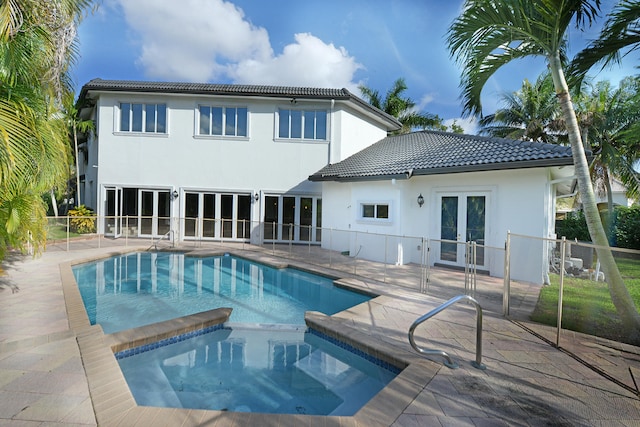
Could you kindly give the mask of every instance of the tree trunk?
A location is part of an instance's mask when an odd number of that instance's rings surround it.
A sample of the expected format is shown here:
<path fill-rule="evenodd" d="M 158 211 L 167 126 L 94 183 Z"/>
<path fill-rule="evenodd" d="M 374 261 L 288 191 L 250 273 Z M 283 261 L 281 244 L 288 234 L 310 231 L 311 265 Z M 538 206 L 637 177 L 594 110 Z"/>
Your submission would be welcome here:
<path fill-rule="evenodd" d="M 597 246 L 596 251 L 607 282 L 612 301 L 626 329 L 633 338 L 637 338 L 640 330 L 640 316 L 622 278 L 608 243 L 607 237 L 600 217 L 589 173 L 589 168 L 580 134 L 575 111 L 572 105 L 568 88 L 558 52 L 548 58 L 550 69 L 557 95 L 566 124 L 569 140 L 571 146 L 578 189 L 581 195 L 584 213 L 590 235 L 593 242 Z"/>
<path fill-rule="evenodd" d="M 51 199 L 53 211 L 54 211 L 54 216 L 57 217 L 58 217 L 58 207 L 55 195 L 54 189 L 51 189 L 50 192 Z"/>
<path fill-rule="evenodd" d="M 79 163 L 78 152 L 77 129 L 74 123 L 73 128 L 75 154 L 76 174 L 76 189 L 75 206 L 81 206 L 80 195 L 80 186 Z"/>

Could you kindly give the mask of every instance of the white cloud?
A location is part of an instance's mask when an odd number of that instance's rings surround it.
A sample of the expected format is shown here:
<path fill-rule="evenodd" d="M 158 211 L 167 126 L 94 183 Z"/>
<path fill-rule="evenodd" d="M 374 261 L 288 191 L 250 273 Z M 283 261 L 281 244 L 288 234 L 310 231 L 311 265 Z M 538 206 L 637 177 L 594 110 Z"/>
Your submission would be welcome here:
<path fill-rule="evenodd" d="M 455 118 L 443 120 L 443 124 L 449 128 L 454 123 L 459 126 L 463 129 L 465 134 L 469 134 L 473 135 L 477 133 L 478 129 L 478 124 L 476 118 L 472 117 L 467 118 Z"/>
<path fill-rule="evenodd" d="M 355 72 L 362 67 L 344 48 L 325 43 L 318 38 L 308 33 L 300 33 L 295 35 L 295 42 L 286 46 L 281 54 L 264 60 L 249 59 L 241 61 L 232 67 L 231 76 L 239 83 L 252 83 L 258 81 L 263 84 L 284 84 L 296 86 L 329 87 L 346 87 L 354 92 L 357 88 L 357 84 L 352 82 Z"/>
<path fill-rule="evenodd" d="M 432 94 L 426 94 L 421 97 L 415 108 L 419 111 L 424 111 L 428 112 L 429 111 L 427 107 L 435 98 Z"/>
<path fill-rule="evenodd" d="M 328 44 L 313 35 L 305 33 L 295 34 L 293 43 L 285 46 L 281 54 L 274 54 L 267 30 L 252 24 L 245 16 L 243 11 L 230 2 L 222 0 L 185 0 L 178 2 L 174 0 L 118 0 L 121 6 L 130 29 L 138 35 L 141 53 L 137 61 L 148 77 L 166 80 L 195 81 L 202 82 L 232 81 L 236 83 L 326 87 L 345 87 L 356 90 L 357 84 L 353 82 L 354 72 L 363 67 L 343 48 Z"/>

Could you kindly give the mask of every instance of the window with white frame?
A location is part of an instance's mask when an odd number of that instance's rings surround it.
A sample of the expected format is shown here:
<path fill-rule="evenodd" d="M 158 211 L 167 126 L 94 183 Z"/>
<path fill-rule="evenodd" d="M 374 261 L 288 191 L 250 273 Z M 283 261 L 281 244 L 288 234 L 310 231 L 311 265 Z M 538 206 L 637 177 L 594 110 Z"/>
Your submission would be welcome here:
<path fill-rule="evenodd" d="M 360 203 L 360 219 L 365 220 L 374 220 L 389 221 L 390 217 L 390 207 L 389 203 Z"/>
<path fill-rule="evenodd" d="M 245 137 L 248 135 L 248 109 L 245 107 L 230 107 L 202 105 L 199 108 L 198 131 L 198 135 L 203 136 L 222 136 Z"/>
<path fill-rule="evenodd" d="M 296 139 L 323 140 L 327 140 L 327 114 L 326 110 L 319 110 L 279 109 L 278 114 L 278 137 L 285 139 Z"/>
<path fill-rule="evenodd" d="M 120 118 L 119 131 L 124 132 L 155 133 L 159 133 L 163 134 L 167 132 L 167 111 L 166 104 L 123 103 L 120 103 Z"/>

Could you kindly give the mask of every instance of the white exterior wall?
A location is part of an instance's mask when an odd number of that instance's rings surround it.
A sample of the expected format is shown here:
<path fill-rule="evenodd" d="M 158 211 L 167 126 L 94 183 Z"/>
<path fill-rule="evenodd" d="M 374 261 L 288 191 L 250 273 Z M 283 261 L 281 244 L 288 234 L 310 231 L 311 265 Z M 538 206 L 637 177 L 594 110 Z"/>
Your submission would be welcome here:
<path fill-rule="evenodd" d="M 425 254 L 419 238 L 440 240 L 440 196 L 445 195 L 487 195 L 485 241 L 487 257 L 487 268 L 492 276 L 502 277 L 504 267 L 504 246 L 507 232 L 531 236 L 547 237 L 549 232 L 549 215 L 553 205 L 547 170 L 543 168 L 422 176 L 407 180 L 342 183 L 328 182 L 323 183 L 323 227 L 350 230 L 349 248 L 352 257 L 360 250 L 359 257 L 390 263 L 419 263 Z M 526 244 L 514 246 L 511 275 L 513 279 L 541 283 L 546 269 L 546 259 L 542 241 L 527 241 Z M 373 203 L 390 203 L 390 220 L 386 222 L 366 221 L 359 219 L 358 210 L 362 202 Z M 330 243 L 327 239 L 327 234 L 323 232 L 323 246 L 344 252 L 346 237 L 335 239 Z M 431 265 L 438 255 L 439 242 L 431 242 Z M 421 193 L 426 201 L 420 208 L 416 199 Z M 400 236 L 396 239 L 379 237 L 374 239 L 374 234 Z"/>
<path fill-rule="evenodd" d="M 179 196 L 171 202 L 171 217 L 184 217 L 184 191 L 193 191 L 260 195 L 258 202 L 251 205 L 251 220 L 261 220 L 264 213 L 264 195 L 291 194 L 301 196 L 321 196 L 321 184 L 308 181 L 309 176 L 328 164 L 331 154 L 338 161 L 385 137 L 386 129 L 380 120 L 352 111 L 345 103 L 328 100 L 297 100 L 295 107 L 290 101 L 256 97 L 240 97 L 200 96 L 184 94 L 168 94 L 103 92 L 94 94 L 96 101 L 93 117 L 96 121 L 96 136 L 88 140 L 88 160 L 85 172 L 85 202 L 100 216 L 105 214 L 106 186 L 177 191 Z M 277 138 L 277 112 L 279 108 L 327 109 L 327 141 L 311 141 Z M 248 108 L 248 137 L 207 137 L 198 135 L 198 105 L 238 106 Z M 167 104 L 167 134 L 118 132 L 120 116 L 119 103 Z M 346 132 L 344 125 L 352 128 Z"/>
<path fill-rule="evenodd" d="M 333 135 L 337 143 L 332 148 L 330 163 L 332 164 L 341 161 L 380 140 L 387 136 L 387 129 L 381 126 L 361 126 L 365 119 L 360 115 L 350 110 L 346 110 L 342 108 L 334 108 L 334 115 L 336 126 Z"/>
<path fill-rule="evenodd" d="M 249 105 L 249 137 L 221 139 L 196 136 L 196 111 L 199 104 L 210 103 L 211 99 L 183 97 L 126 96 L 102 95 L 99 106 L 101 125 L 99 131 L 99 170 L 101 183 L 135 186 L 150 185 L 169 188 L 208 188 L 242 190 L 257 190 L 265 189 L 283 191 L 294 189 L 300 191 L 319 192 L 319 186 L 306 180 L 309 175 L 327 164 L 329 143 L 324 142 L 274 141 L 274 106 L 263 103 L 253 103 Z M 120 102 L 167 103 L 167 116 L 168 134 L 134 134 L 114 132 L 119 118 L 117 106 Z M 241 102 L 228 102 L 223 105 L 248 105 Z"/>

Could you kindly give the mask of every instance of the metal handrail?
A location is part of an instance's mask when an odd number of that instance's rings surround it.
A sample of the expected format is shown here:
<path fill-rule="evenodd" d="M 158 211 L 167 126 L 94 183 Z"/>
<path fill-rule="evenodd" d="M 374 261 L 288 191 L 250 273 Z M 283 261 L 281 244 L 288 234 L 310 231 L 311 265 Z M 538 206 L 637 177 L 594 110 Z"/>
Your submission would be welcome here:
<path fill-rule="evenodd" d="M 156 241 L 154 241 L 152 236 L 152 245 L 147 249 L 150 250 L 153 246 L 157 252 L 158 248 L 158 243 L 164 239 L 167 238 L 168 241 L 171 242 L 171 247 L 174 247 L 173 240 L 173 239 L 169 240 L 169 235 L 173 235 L 174 231 L 175 230 L 169 230 L 162 236 Z"/>
<path fill-rule="evenodd" d="M 449 300 L 438 307 L 415 320 L 409 329 L 408 334 L 409 342 L 414 350 L 422 354 L 431 355 L 439 355 L 445 358 L 444 365 L 454 370 L 459 365 L 452 360 L 448 353 L 441 350 L 429 349 L 420 347 L 415 343 L 414 336 L 415 329 L 424 322 L 454 304 L 462 300 L 467 300 L 474 304 L 477 313 L 476 336 L 476 359 L 470 363 L 477 369 L 485 370 L 486 366 L 482 364 L 482 309 L 479 303 L 472 297 L 468 295 L 459 295 Z"/>

